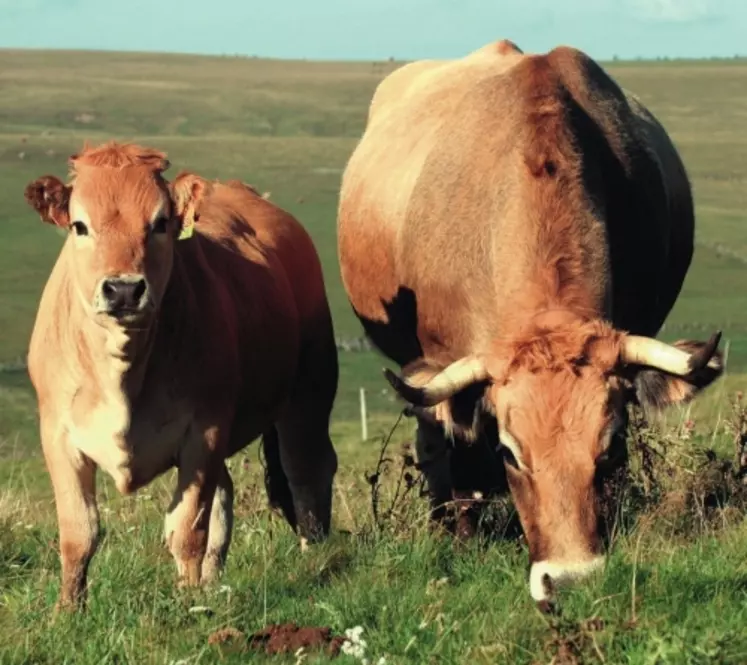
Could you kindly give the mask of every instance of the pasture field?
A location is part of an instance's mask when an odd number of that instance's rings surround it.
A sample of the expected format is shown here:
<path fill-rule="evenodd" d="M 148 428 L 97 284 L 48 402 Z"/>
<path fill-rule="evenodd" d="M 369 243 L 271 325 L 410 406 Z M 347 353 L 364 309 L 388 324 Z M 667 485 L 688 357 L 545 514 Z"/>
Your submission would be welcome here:
<path fill-rule="evenodd" d="M 170 497 L 171 473 L 133 497 L 121 498 L 106 477 L 98 483 L 104 538 L 92 565 L 89 611 L 76 617 L 53 616 L 59 573 L 54 505 L 39 448 L 35 400 L 22 364 L 39 296 L 62 240 L 60 232 L 42 224 L 23 200 L 24 184 L 46 172 L 65 176 L 67 158 L 86 140 L 131 139 L 169 152 L 172 176 L 186 168 L 210 177 L 242 178 L 295 214 L 310 231 L 321 254 L 338 337 L 350 340 L 361 335 L 340 283 L 336 257 L 335 216 L 340 173 L 363 128 L 367 104 L 378 81 L 398 63 L 320 63 L 137 54 L 0 51 L 0 663 L 100 663 L 327 662 L 316 653 L 268 657 L 247 650 L 244 638 L 216 644 L 216 631 L 232 628 L 246 636 L 270 623 L 330 626 L 336 634 L 361 625 L 370 663 L 553 663 L 747 663 L 747 491 L 728 475 L 737 436 L 747 437 L 747 420 L 734 395 L 747 384 L 747 133 L 747 61 L 617 63 L 606 65 L 618 81 L 640 95 L 670 131 L 685 160 L 694 185 L 698 217 L 696 258 L 662 338 L 706 337 L 720 327 L 729 348 L 727 376 L 690 408 L 630 437 L 634 462 L 608 567 L 596 578 L 562 596 L 562 617 L 544 617 L 534 607 L 527 589 L 527 553 L 520 540 L 506 536 L 460 546 L 427 532 L 425 502 L 410 494 L 397 500 L 391 513 L 373 519 L 368 479 L 400 410 L 380 373 L 384 360 L 370 352 L 341 352 L 341 381 L 332 434 L 341 461 L 335 491 L 334 537 L 301 556 L 289 528 L 266 510 L 259 450 L 254 444 L 230 463 L 238 493 L 234 539 L 225 576 L 213 589 L 176 591 L 173 564 L 161 540 L 162 517 Z M 412 423 L 401 422 L 388 448 L 394 463 L 381 477 L 381 510 L 387 507 L 397 489 L 402 445 L 412 439 Z M 360 442 L 357 399 L 361 385 L 369 395 L 370 441 Z M 498 517 L 511 514 L 509 504 L 496 505 Z M 343 654 L 335 662 L 356 663 L 361 659 Z"/>

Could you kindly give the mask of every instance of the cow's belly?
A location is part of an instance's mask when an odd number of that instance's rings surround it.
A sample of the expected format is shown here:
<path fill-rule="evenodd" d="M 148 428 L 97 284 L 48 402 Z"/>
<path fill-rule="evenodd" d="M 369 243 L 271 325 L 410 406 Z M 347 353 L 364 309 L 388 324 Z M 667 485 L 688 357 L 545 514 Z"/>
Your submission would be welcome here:
<path fill-rule="evenodd" d="M 113 479 L 118 490 L 125 495 L 145 486 L 176 463 L 179 451 L 187 436 L 192 422 L 192 416 L 189 412 L 176 410 L 169 412 L 135 414 L 131 420 L 125 408 L 120 405 L 101 405 L 89 412 L 84 422 L 76 422 L 71 418 L 66 428 L 70 443 L 94 462 Z"/>

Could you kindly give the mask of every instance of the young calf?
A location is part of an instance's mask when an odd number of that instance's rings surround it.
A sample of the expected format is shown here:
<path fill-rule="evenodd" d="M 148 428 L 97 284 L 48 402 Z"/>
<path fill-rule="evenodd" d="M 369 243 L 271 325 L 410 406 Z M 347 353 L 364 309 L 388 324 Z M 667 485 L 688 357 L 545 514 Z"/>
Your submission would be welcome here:
<path fill-rule="evenodd" d="M 123 494 L 132 493 L 175 465 L 178 470 L 178 483 L 166 519 L 166 536 L 182 584 L 193 585 L 213 579 L 223 566 L 231 537 L 233 486 L 224 461 L 262 434 L 268 469 L 267 494 L 304 541 L 327 537 L 330 523 L 332 484 L 338 461 L 329 436 L 329 419 L 338 384 L 338 365 L 333 330 L 319 259 L 311 240 L 300 223 L 241 182 L 212 183 L 188 172 L 167 183 L 162 174 L 170 164 L 163 153 L 134 145 L 111 143 L 82 151 L 70 159 L 71 183 L 47 175 L 28 185 L 24 196 L 44 221 L 70 231 L 43 292 L 30 344 L 29 371 L 38 399 L 42 448 L 54 488 L 60 533 L 62 583 L 58 607 L 76 607 L 85 596 L 87 569 L 97 545 L 99 522 L 95 493 L 95 471 L 101 466 Z"/>

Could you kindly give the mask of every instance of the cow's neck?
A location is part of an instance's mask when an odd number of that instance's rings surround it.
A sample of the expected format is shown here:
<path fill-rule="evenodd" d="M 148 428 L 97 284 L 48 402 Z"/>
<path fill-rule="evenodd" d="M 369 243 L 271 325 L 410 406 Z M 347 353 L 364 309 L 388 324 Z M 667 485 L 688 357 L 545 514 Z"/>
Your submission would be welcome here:
<path fill-rule="evenodd" d="M 511 292 L 514 301 L 507 308 L 510 314 L 517 312 L 521 319 L 531 318 L 545 311 L 571 311 L 581 319 L 590 319 L 603 316 L 609 308 L 611 288 L 609 273 L 609 257 L 605 219 L 589 204 L 587 188 L 579 176 L 567 175 L 563 179 L 529 178 L 523 180 L 516 214 L 508 219 L 516 236 L 522 238 L 522 259 L 515 260 L 511 272 L 516 274 Z"/>
<path fill-rule="evenodd" d="M 130 405 L 136 400 L 142 388 L 153 344 L 157 330 L 157 321 L 153 321 L 147 326 L 136 329 L 130 329 L 118 326 L 104 327 L 89 319 L 82 331 L 86 350 L 90 358 L 93 370 L 104 393 L 111 396 L 121 395 Z"/>

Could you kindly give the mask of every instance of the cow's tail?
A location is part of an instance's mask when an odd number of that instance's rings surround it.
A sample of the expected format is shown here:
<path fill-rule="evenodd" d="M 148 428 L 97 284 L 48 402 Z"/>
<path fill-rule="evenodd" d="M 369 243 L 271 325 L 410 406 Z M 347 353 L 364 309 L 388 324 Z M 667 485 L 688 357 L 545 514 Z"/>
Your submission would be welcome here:
<path fill-rule="evenodd" d="M 292 528 L 296 530 L 296 518 L 292 495 L 287 477 L 281 462 L 278 431 L 273 425 L 262 434 L 262 443 L 265 461 L 265 487 L 270 507 L 276 510 L 280 510 Z"/>

